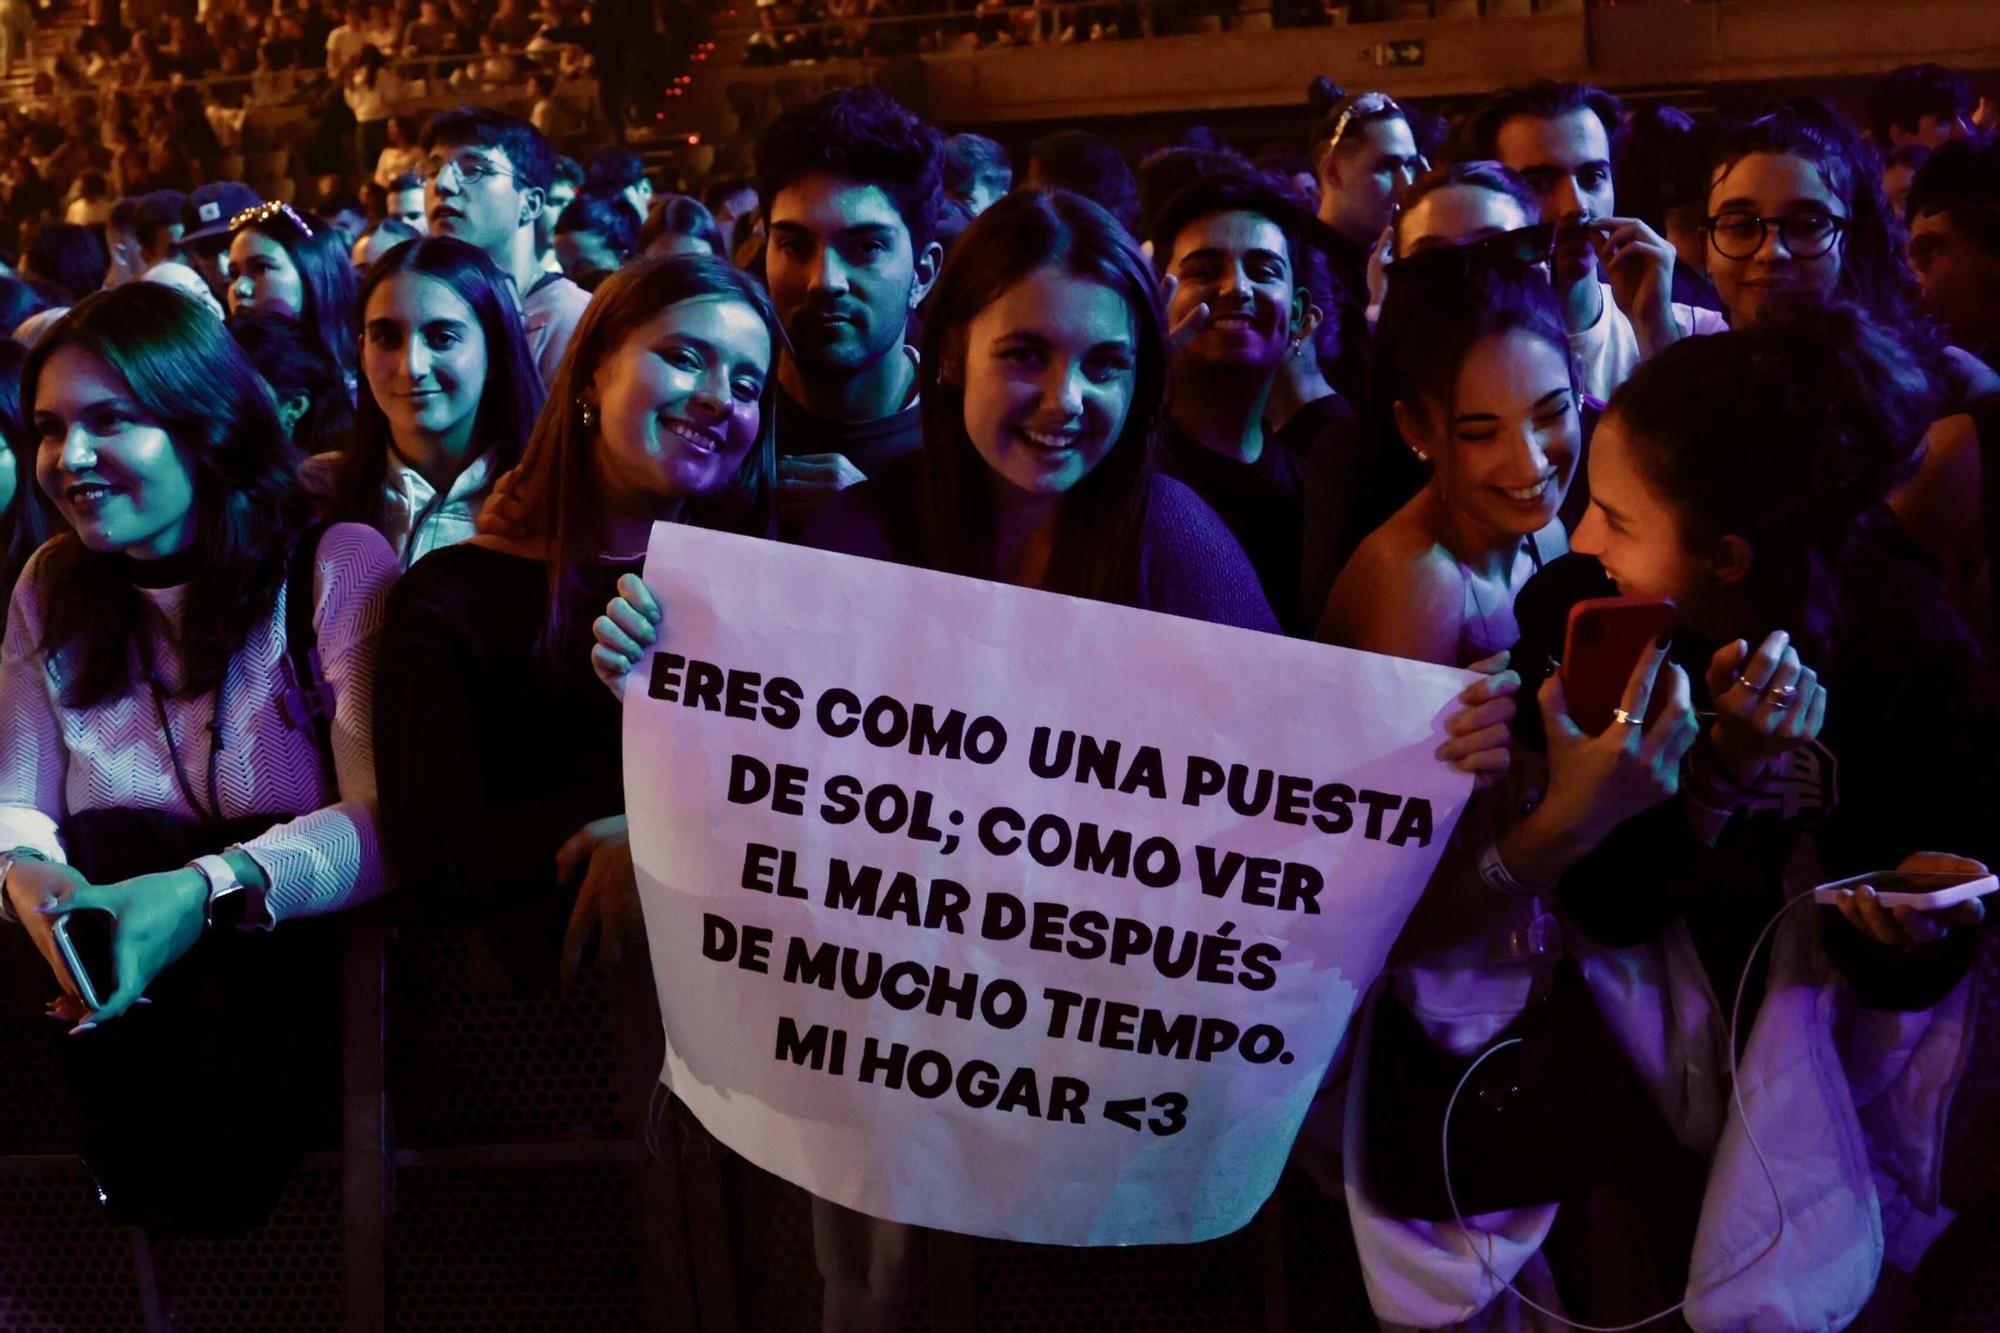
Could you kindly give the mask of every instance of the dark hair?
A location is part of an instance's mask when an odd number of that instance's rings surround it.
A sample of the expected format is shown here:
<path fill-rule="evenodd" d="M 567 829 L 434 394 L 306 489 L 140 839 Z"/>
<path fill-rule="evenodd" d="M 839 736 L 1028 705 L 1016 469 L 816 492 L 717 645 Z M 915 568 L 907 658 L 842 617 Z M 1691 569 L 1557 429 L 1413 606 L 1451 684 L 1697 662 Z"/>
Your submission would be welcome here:
<path fill-rule="evenodd" d="M 0 274 L 0 337 L 11 337 L 11 333 L 30 317 L 51 308 L 51 303 L 43 294 L 37 285 L 20 276 Z"/>
<path fill-rule="evenodd" d="M 355 330 L 357 326 L 356 281 L 351 260 L 330 223 L 314 213 L 296 215 L 282 210 L 269 211 L 258 209 L 256 219 L 232 230 L 230 240 L 243 231 L 254 231 L 278 243 L 286 252 L 300 276 L 303 299 L 299 322 L 315 333 L 344 376 L 354 370 L 356 362 Z"/>
<path fill-rule="evenodd" d="M 636 186 L 646 178 L 644 162 L 636 151 L 621 144 L 607 144 L 592 152 L 584 168 L 583 184 L 588 187 L 622 190 Z"/>
<path fill-rule="evenodd" d="M 1349 108 L 1366 93 L 1349 94 L 1338 84 L 1323 75 L 1314 78 L 1307 88 L 1307 99 L 1311 122 L 1308 141 L 1308 155 L 1316 170 L 1327 150 L 1323 147 L 1332 137 Z M 1388 120 L 1407 120 L 1406 112 L 1396 101 L 1385 98 L 1384 104 L 1372 110 L 1358 111 L 1349 119 L 1343 134 L 1343 143 L 1356 127 Z"/>
<path fill-rule="evenodd" d="M 135 197 L 125 197 L 115 202 L 109 215 L 108 226 L 129 231 L 135 231 L 139 212 L 139 200 Z"/>
<path fill-rule="evenodd" d="M 364 322 L 371 295 L 392 277 L 406 272 L 441 281 L 472 309 L 486 343 L 487 373 L 474 424 L 475 454 L 491 454 L 490 474 L 496 477 L 515 465 L 542 403 L 541 378 L 527 346 L 518 307 L 508 281 L 482 250 L 453 237 L 431 236 L 398 245 L 375 260 L 361 286 L 356 317 Z M 389 470 L 390 426 L 364 374 L 358 381 L 355 429 L 350 446 L 342 453 L 336 476 L 333 511 L 338 518 L 382 528 L 382 484 Z"/>
<path fill-rule="evenodd" d="M 599 184 L 585 186 L 557 218 L 552 234 L 560 235 L 586 231 L 600 235 L 621 261 L 633 254 L 639 247 L 640 222 L 636 211 L 620 187 Z"/>
<path fill-rule="evenodd" d="M 946 140 L 943 179 L 945 193 L 952 198 L 965 199 L 981 184 L 995 184 L 1003 194 L 1012 184 L 1013 168 L 1005 149 L 993 139 L 973 133 L 959 133 Z"/>
<path fill-rule="evenodd" d="M 95 231 L 86 227 L 64 223 L 48 223 L 37 230 L 24 255 L 24 268 L 53 286 L 62 298 L 62 303 L 71 305 L 102 287 L 109 268 L 109 257 L 103 242 Z"/>
<path fill-rule="evenodd" d="M 1522 85 L 1506 88 L 1486 99 L 1468 115 L 1454 138 L 1451 154 L 1454 158 L 1498 159 L 1497 140 L 1505 123 L 1515 118 L 1554 119 L 1579 111 L 1588 111 L 1599 119 L 1615 156 L 1622 132 L 1623 106 L 1617 97 L 1601 89 L 1573 82 L 1538 79 Z"/>
<path fill-rule="evenodd" d="M 713 214 L 722 202 L 730 196 L 746 190 L 755 190 L 753 182 L 743 176 L 722 176 L 711 180 L 701 189 L 700 202 Z"/>
<path fill-rule="evenodd" d="M 1953 143 L 1936 150 L 1918 169 L 1908 197 L 1908 218 L 1952 212 L 1952 224 L 1989 255 L 2000 256 L 2000 142 L 1990 141 L 1984 144 Z"/>
<path fill-rule="evenodd" d="M 462 106 L 438 113 L 426 126 L 420 145 L 427 153 L 440 146 L 498 150 L 505 156 L 520 186 L 547 191 L 552 183 L 555 153 L 548 140 L 528 121 L 483 107 Z"/>
<path fill-rule="evenodd" d="M 422 176 L 415 172 L 404 172 L 393 177 L 386 190 L 387 194 L 403 193 L 413 189 L 420 190 L 424 188 L 424 182 Z"/>
<path fill-rule="evenodd" d="M 574 188 L 580 188 L 585 180 L 584 168 L 568 155 L 557 154 L 554 159 L 551 174 L 551 186 L 557 183 L 568 183 Z"/>
<path fill-rule="evenodd" d="M 1304 215 L 1289 193 L 1258 172 L 1225 170 L 1202 176 L 1173 195 L 1162 208 L 1150 231 L 1154 263 L 1162 273 L 1167 271 L 1176 238 L 1185 227 L 1200 218 L 1223 212 L 1250 212 L 1275 224 L 1284 235 L 1294 286 L 1298 286 L 1298 253 L 1304 228 Z"/>
<path fill-rule="evenodd" d="M 394 217 L 383 217 L 370 224 L 357 236 L 357 241 L 363 241 L 384 235 L 392 238 L 398 243 L 421 238 L 425 234 L 406 222 Z"/>
<path fill-rule="evenodd" d="M 1034 272 L 1050 265 L 1119 293 L 1132 314 L 1136 357 L 1134 392 L 1123 430 L 1103 459 L 1063 497 L 1046 585 L 1049 590 L 1131 605 L 1137 597 L 1137 562 L 1167 375 L 1167 352 L 1157 282 L 1133 238 L 1117 219 L 1082 195 L 1060 190 L 1014 192 L 973 220 L 947 259 L 926 310 L 920 371 L 920 409 L 925 447 L 918 454 L 922 503 L 917 514 L 924 563 L 937 570 L 994 578 L 994 518 L 988 469 L 965 432 L 966 328 L 977 313 Z"/>
<path fill-rule="evenodd" d="M 1428 170 L 1414 180 L 1403 194 L 1393 224 L 1394 254 L 1402 254 L 1402 221 L 1419 201 L 1436 191 L 1456 186 L 1470 186 L 1484 189 L 1511 199 L 1520 206 L 1529 223 L 1540 221 L 1540 200 L 1514 172 L 1495 160 L 1469 160 L 1452 162 Z"/>
<path fill-rule="evenodd" d="M 1503 263 L 1475 265 L 1470 272 L 1427 270 L 1413 264 L 1391 266 L 1377 335 L 1385 355 L 1378 367 L 1384 377 L 1385 401 L 1400 401 L 1414 409 L 1423 404 L 1441 404 L 1449 417 L 1458 376 L 1473 347 L 1486 338 L 1519 331 L 1536 335 L 1556 347 L 1567 363 L 1570 359 L 1569 341 L 1558 298 L 1546 277 L 1528 266 Z"/>
<path fill-rule="evenodd" d="M 0 337 L 0 440 L 10 452 L 15 481 L 12 504 L 0 512 L 0 603 L 9 598 L 20 571 L 30 556 L 58 525 L 35 482 L 35 441 L 21 414 L 21 373 L 28 349 L 10 338 Z"/>
<path fill-rule="evenodd" d="M 183 694 L 191 698 L 213 688 L 255 624 L 271 612 L 283 579 L 289 540 L 308 520 L 308 500 L 298 481 L 296 453 L 284 439 L 269 392 L 220 321 L 194 299 L 155 283 L 135 282 L 89 296 L 55 324 L 29 354 L 22 375 L 23 418 L 33 419 L 39 376 L 55 352 L 71 345 L 99 359 L 124 380 L 142 414 L 167 432 L 193 482 L 195 541 L 201 557 L 183 599 L 178 646 L 184 666 Z M 120 554 L 93 552 L 69 534 L 55 540 L 47 558 L 46 628 L 40 649 L 58 673 L 66 706 L 82 709 L 125 694 L 132 688 L 133 637 L 141 631 L 143 600 L 133 587 Z"/>
<path fill-rule="evenodd" d="M 1941 338 L 1918 310 L 1918 287 L 1904 259 L 1892 225 L 1877 169 L 1867 149 L 1848 126 L 1830 111 L 1787 107 L 1723 133 L 1714 147 L 1704 199 L 1705 214 L 1716 183 L 1742 159 L 1753 154 L 1794 155 L 1814 165 L 1831 193 L 1846 207 L 1848 216 L 1834 296 L 1855 302 L 1877 323 L 1915 338 L 1932 364 L 1940 354 Z"/>
<path fill-rule="evenodd" d="M 80 172 L 77 179 L 80 197 L 86 200 L 102 199 L 108 192 L 108 183 L 105 174 L 99 170 L 91 169 Z"/>
<path fill-rule="evenodd" d="M 1633 111 L 1617 149 L 1615 168 L 1620 214 L 1640 218 L 1665 235 L 1672 218 L 1693 211 L 1696 225 L 1706 216 L 1708 135 L 1685 113 L 1674 107 L 1655 105 Z"/>
<path fill-rule="evenodd" d="M 247 311 L 230 321 L 230 332 L 279 402 L 304 393 L 311 405 L 290 432 L 297 452 L 308 457 L 334 451 L 345 445 L 354 430 L 354 415 L 342 370 L 313 331 L 295 319 L 274 311 Z"/>
<path fill-rule="evenodd" d="M 185 197 L 181 192 L 169 189 L 155 191 L 140 197 L 137 203 L 133 226 L 134 237 L 143 252 L 153 247 L 161 231 L 182 223 Z"/>
<path fill-rule="evenodd" d="M 1041 188 L 1069 190 L 1099 205 L 1136 236 L 1139 223 L 1139 199 L 1136 178 L 1120 152 L 1104 138 L 1081 130 L 1064 130 L 1035 141 L 1030 150 L 1033 173 Z"/>
<path fill-rule="evenodd" d="M 709 247 L 712 253 L 726 260 L 730 258 L 730 251 L 713 216 L 707 207 L 693 197 L 681 194 L 667 194 L 656 199 L 657 205 L 639 232 L 637 247 L 640 252 L 649 251 L 651 246 L 665 235 L 677 235 L 697 238 Z"/>
<path fill-rule="evenodd" d="M 772 123 L 760 139 L 756 153 L 757 189 L 767 212 L 779 192 L 807 175 L 823 173 L 879 187 L 892 200 L 909 233 L 914 254 L 920 255 L 936 238 L 943 155 L 942 136 L 911 112 L 873 86 L 839 88 L 787 110 Z"/>
<path fill-rule="evenodd" d="M 589 544 L 603 507 L 591 471 L 595 434 L 583 421 L 578 402 L 606 357 L 615 352 L 632 330 L 657 317 L 663 309 L 689 300 L 718 299 L 739 301 L 758 313 L 771 337 L 772 365 L 760 402 L 759 438 L 725 492 L 686 505 L 685 522 L 763 536 L 769 529 L 775 472 L 776 362 L 785 338 L 767 294 L 751 277 L 715 256 L 638 257 L 604 280 L 580 319 L 551 387 L 550 399 L 506 485 L 510 502 L 505 515 L 482 515 L 481 530 L 548 542 L 548 610 L 538 649 L 544 661 L 552 664 L 565 652 L 575 616 L 595 614 L 584 605 L 580 568 L 593 554 Z"/>
<path fill-rule="evenodd" d="M 1976 100 L 1969 80 L 1958 72 L 1932 62 L 1902 66 L 1881 78 L 1870 91 L 1866 103 L 1867 120 L 1876 145 L 1885 152 L 1892 146 L 1892 127 L 1916 132 L 1925 114 L 1947 119 L 1968 117 Z"/>
<path fill-rule="evenodd" d="M 1212 174 L 1249 172 L 1255 170 L 1246 159 L 1232 150 L 1214 151 L 1185 147 L 1171 147 L 1155 151 L 1144 158 L 1135 173 L 1138 203 L 1138 223 L 1133 235 L 1143 238 L 1152 236 L 1161 211 L 1169 200 L 1192 183 Z"/>
<path fill-rule="evenodd" d="M 1791 631 L 1804 656 L 1826 661 L 1837 645 L 1840 574 L 1892 490 L 1914 473 L 1935 404 L 1922 368 L 1894 328 L 1877 324 L 1852 303 L 1782 303 L 1750 329 L 1682 340 L 1643 362 L 1614 395 L 1606 414 L 1619 417 L 1652 490 L 1675 508 L 1684 540 L 1694 546 L 1735 534 L 1755 548 L 1747 591 L 1759 633 L 1782 626 Z"/>

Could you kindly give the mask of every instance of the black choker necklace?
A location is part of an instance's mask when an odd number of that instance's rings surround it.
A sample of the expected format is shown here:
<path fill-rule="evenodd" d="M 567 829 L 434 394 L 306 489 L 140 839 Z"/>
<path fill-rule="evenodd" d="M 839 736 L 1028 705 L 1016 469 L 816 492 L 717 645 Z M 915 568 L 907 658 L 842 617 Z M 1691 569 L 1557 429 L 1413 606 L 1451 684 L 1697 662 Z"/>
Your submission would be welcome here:
<path fill-rule="evenodd" d="M 198 546 L 192 546 L 171 555 L 155 559 L 141 559 L 121 554 L 127 579 L 135 588 L 160 589 L 179 586 L 190 581 L 199 568 L 203 553 Z"/>

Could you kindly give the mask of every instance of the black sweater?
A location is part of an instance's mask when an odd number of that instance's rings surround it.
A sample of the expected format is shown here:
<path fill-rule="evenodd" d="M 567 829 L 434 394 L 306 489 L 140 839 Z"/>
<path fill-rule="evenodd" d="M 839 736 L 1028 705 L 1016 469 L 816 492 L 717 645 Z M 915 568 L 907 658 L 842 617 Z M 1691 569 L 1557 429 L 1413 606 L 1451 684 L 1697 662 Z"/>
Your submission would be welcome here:
<path fill-rule="evenodd" d="M 1844 571 L 1838 645 L 1821 674 L 1830 702 L 1820 741 L 1835 759 L 1838 804 L 1812 825 L 1827 880 L 1891 868 L 1919 849 L 1951 852 L 1994 862 L 1997 824 L 1988 805 L 2000 782 L 2000 724 L 1983 685 L 1977 648 L 1932 575 L 1883 541 L 1872 544 Z M 1780 901 L 1780 873 L 1804 827 L 1775 813 L 1737 816 L 1713 848 L 1694 835 L 1677 803 L 1668 803 L 1626 822 L 1565 875 L 1558 890 L 1565 913 L 1584 932 L 1607 947 L 1628 947 L 1652 939 L 1673 920 L 1685 918 L 1720 1000 L 1727 1005 L 1752 942 Z M 1960 927 L 1931 945 L 1905 951 L 1875 944 L 1830 908 L 1820 910 L 1821 941 L 1866 1006 L 1917 1011 L 1932 1006 L 1957 984 L 1976 952 L 1976 931 Z M 1691 679 L 1698 709 L 1708 707 L 1703 678 L 1715 645 L 1677 636 L 1674 652 Z M 1515 656 L 1523 664 L 1545 661 L 1561 647 L 1535 644 Z M 1745 1006 L 1762 994 L 1761 976 L 1754 973 Z"/>
<path fill-rule="evenodd" d="M 374 720 L 381 821 L 392 860 L 409 889 L 477 915 L 505 913 L 557 897 L 555 851 L 586 823 L 624 810 L 619 705 L 589 669 L 590 623 L 613 594 L 617 577 L 640 568 L 635 564 L 589 566 L 568 642 L 552 665 L 539 661 L 536 651 L 547 605 L 545 564 L 469 544 L 432 552 L 403 576 L 390 597 L 378 660 Z M 551 958 L 560 935 L 546 941 Z"/>

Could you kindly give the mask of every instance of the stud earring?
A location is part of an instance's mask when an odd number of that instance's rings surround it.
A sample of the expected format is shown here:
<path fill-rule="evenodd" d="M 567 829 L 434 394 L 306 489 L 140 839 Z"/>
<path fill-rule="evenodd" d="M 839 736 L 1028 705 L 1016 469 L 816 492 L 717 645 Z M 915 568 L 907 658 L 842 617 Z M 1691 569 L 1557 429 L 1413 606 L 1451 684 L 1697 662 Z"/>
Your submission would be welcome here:
<path fill-rule="evenodd" d="M 588 403 L 579 399 L 577 404 L 581 423 L 586 430 L 594 430 L 598 422 L 598 414 L 596 409 Z"/>

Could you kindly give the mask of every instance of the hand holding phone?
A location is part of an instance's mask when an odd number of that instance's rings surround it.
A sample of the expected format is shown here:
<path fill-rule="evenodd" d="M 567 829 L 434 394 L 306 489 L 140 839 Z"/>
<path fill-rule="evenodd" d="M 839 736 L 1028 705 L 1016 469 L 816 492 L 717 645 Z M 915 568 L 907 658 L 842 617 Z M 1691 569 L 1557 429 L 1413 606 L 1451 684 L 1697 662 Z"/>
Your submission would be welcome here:
<path fill-rule="evenodd" d="M 1674 603 L 1664 598 L 1610 597 L 1585 599 L 1576 603 L 1569 614 L 1561 671 L 1564 695 L 1571 720 L 1588 735 L 1599 735 L 1612 725 L 1635 668 L 1653 643 L 1672 632 L 1676 617 Z M 1668 692 L 1655 689 L 1644 720 L 1649 721 L 1664 703 Z"/>
<path fill-rule="evenodd" d="M 1907 857 L 1897 869 L 1858 876 L 1818 886 L 1813 893 L 1817 902 L 1835 907 L 1856 930 L 1879 943 L 1897 948 L 1912 948 L 1941 938 L 1951 926 L 1976 924 L 1985 917 L 1984 896 L 1992 893 L 2000 882 L 1981 862 L 1947 854 L 1923 852 Z"/>
<path fill-rule="evenodd" d="M 53 928 L 56 944 L 80 999 L 88 1010 L 96 1012 L 117 989 L 116 962 L 113 946 L 114 919 L 108 911 L 79 908 L 57 918 Z"/>

